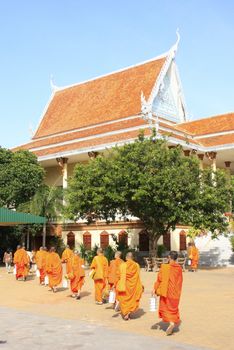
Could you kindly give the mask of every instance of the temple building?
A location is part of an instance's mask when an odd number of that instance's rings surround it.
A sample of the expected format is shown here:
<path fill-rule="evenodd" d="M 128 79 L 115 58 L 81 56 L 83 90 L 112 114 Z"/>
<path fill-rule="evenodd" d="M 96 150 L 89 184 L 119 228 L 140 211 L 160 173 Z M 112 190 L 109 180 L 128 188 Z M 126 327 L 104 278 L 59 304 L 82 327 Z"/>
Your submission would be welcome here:
<path fill-rule="evenodd" d="M 27 149 L 34 153 L 46 171 L 46 184 L 67 187 L 67 179 L 72 174 L 74 166 L 80 162 L 87 162 L 93 157 L 100 153 L 105 154 L 109 148 L 135 140 L 138 136 L 140 130 L 144 129 L 145 136 L 151 135 L 152 128 L 156 128 L 157 136 L 163 135 L 167 137 L 169 145 L 173 146 L 179 144 L 183 147 L 185 157 L 195 153 L 199 159 L 201 167 L 211 166 L 215 171 L 216 167 L 226 169 L 230 174 L 234 172 L 234 113 L 230 113 L 197 120 L 190 121 L 186 106 L 184 95 L 175 59 L 179 39 L 166 53 L 144 62 L 105 75 L 72 85 L 63 87 L 58 87 L 51 83 L 52 91 L 49 101 L 46 105 L 36 131 L 30 142 L 14 149 Z M 65 241 L 74 246 L 83 242 L 87 248 L 97 244 L 103 247 L 112 242 L 111 234 L 126 237 L 130 245 L 142 251 L 148 251 L 148 237 L 141 222 L 137 219 L 126 222 L 120 220 L 108 225 L 102 222 L 87 226 L 85 223 L 65 223 L 61 230 L 61 234 Z M 186 250 L 186 227 L 178 227 L 174 232 L 160 240 L 169 249 Z"/>

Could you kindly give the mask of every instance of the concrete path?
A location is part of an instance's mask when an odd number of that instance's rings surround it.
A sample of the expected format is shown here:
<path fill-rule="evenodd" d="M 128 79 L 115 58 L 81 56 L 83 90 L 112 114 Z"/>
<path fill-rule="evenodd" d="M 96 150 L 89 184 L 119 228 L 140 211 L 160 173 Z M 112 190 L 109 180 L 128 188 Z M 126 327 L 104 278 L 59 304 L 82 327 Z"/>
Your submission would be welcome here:
<path fill-rule="evenodd" d="M 115 350 L 141 350 L 146 349 L 169 350 L 205 350 L 205 348 L 191 346 L 168 341 L 167 339 L 163 340 L 159 340 L 152 337 L 145 336 L 119 331 L 112 330 L 99 325 L 95 325 L 87 322 L 74 320 L 65 320 L 57 318 L 36 315 L 7 308 L 0 307 L 0 350 L 10 349 L 8 350 L 28 350 L 61 350 L 77 349 L 94 350 L 104 350 L 108 349 Z"/>

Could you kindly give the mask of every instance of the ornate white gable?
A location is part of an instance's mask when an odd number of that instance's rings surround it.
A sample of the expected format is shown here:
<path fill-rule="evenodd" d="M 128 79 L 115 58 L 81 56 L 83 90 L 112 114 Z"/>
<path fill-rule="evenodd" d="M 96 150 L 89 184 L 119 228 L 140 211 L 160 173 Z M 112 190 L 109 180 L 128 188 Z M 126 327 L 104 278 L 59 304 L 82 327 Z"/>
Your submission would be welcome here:
<path fill-rule="evenodd" d="M 180 38 L 178 31 L 177 32 L 177 40 L 176 44 L 172 46 L 168 53 L 167 58 L 163 67 L 155 83 L 148 100 L 145 99 L 143 92 L 142 91 L 141 98 L 141 103 L 142 117 L 149 122 L 150 126 L 153 124 L 158 124 L 158 116 L 163 118 L 177 123 L 181 123 L 187 121 L 187 115 L 185 102 L 182 87 L 177 69 L 175 62 L 175 56 Z"/>
<path fill-rule="evenodd" d="M 186 122 L 186 115 L 182 92 L 180 83 L 178 78 L 178 74 L 176 71 L 176 67 L 174 61 L 172 61 L 170 66 L 159 87 L 158 92 L 153 101 L 152 106 L 152 114 L 172 121 L 177 123 Z"/>

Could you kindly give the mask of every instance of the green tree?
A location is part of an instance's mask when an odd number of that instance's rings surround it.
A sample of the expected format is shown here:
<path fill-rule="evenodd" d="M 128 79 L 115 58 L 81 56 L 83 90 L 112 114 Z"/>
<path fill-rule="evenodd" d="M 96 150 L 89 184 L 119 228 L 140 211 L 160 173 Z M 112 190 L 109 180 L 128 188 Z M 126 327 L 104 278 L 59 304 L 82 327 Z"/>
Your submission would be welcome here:
<path fill-rule="evenodd" d="M 76 219 L 80 218 L 85 219 L 89 222 L 99 219 L 104 219 L 108 222 L 115 219 L 117 213 L 137 217 L 143 222 L 149 234 L 151 254 L 155 254 L 159 237 L 166 234 L 179 223 L 191 224 L 195 227 L 205 227 L 214 233 L 221 232 L 226 228 L 224 213 L 230 200 L 230 186 L 224 173 L 218 170 L 214 177 L 210 169 L 200 173 L 197 157 L 185 157 L 180 146 L 169 148 L 165 139 L 159 139 L 154 136 L 150 139 L 145 139 L 141 134 L 139 139 L 132 143 L 126 144 L 111 151 L 108 157 L 98 157 L 87 165 L 77 165 L 73 176 L 69 181 L 69 186 L 67 194 L 67 212 L 70 218 Z"/>
<path fill-rule="evenodd" d="M 36 156 L 30 152 L 25 150 L 22 150 L 15 152 L 0 147 L 0 206 L 5 206 L 11 208 L 16 208 L 22 203 L 28 202 L 33 196 L 38 188 L 41 184 L 44 178 L 44 170 L 38 162 Z"/>
<path fill-rule="evenodd" d="M 62 215 L 63 207 L 63 192 L 62 188 L 53 186 L 49 186 L 45 184 L 42 184 L 37 191 L 30 201 L 21 206 L 20 209 L 25 212 L 29 212 L 33 214 L 41 216 L 46 217 L 48 221 L 54 221 L 58 219 Z M 46 243 L 46 223 L 43 226 L 43 247 Z"/>

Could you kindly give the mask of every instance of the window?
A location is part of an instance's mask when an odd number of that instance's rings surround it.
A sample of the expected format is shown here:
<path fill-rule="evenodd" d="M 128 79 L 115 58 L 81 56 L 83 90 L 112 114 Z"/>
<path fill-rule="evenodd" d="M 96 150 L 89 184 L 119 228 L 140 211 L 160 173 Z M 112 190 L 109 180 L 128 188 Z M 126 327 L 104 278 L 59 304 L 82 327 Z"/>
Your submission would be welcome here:
<path fill-rule="evenodd" d="M 187 250 L 186 237 L 186 233 L 183 229 L 181 232 L 180 230 L 180 251 Z"/>
<path fill-rule="evenodd" d="M 108 232 L 104 231 L 102 233 L 101 231 L 100 238 L 100 246 L 103 250 L 104 249 L 109 245 L 109 236 Z"/>
<path fill-rule="evenodd" d="M 74 249 L 75 245 L 75 235 L 71 230 L 67 235 L 67 245 L 69 245 L 70 249 Z"/>
<path fill-rule="evenodd" d="M 119 243 L 122 243 L 124 245 L 128 245 L 128 235 L 126 231 L 122 230 L 121 230 L 118 235 L 118 239 Z"/>
<path fill-rule="evenodd" d="M 90 250 L 91 248 L 91 236 L 90 232 L 86 231 L 85 233 L 84 231 L 83 238 L 83 244 L 85 248 Z"/>
<path fill-rule="evenodd" d="M 171 237 L 170 233 L 163 235 L 163 244 L 168 252 L 169 251 L 171 250 Z"/>
<path fill-rule="evenodd" d="M 149 236 L 147 230 L 144 230 L 139 233 L 139 249 L 140 251 L 144 251 L 148 252 L 149 250 Z"/>

